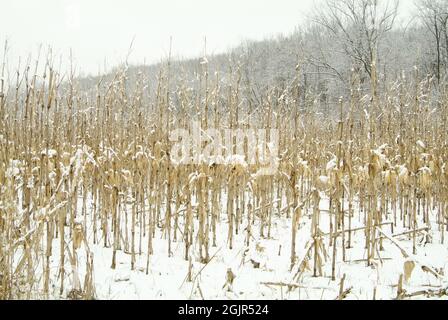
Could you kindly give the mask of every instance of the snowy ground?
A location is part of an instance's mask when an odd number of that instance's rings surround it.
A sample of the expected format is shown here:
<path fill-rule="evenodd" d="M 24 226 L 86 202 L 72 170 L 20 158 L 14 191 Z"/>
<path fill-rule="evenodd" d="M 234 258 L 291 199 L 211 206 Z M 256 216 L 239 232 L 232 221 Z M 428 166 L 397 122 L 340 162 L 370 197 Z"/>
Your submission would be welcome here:
<path fill-rule="evenodd" d="M 94 262 L 94 280 L 97 299 L 307 299 L 335 299 L 339 293 L 340 280 L 345 273 L 344 291 L 351 288 L 345 299 L 372 299 L 376 288 L 376 299 L 394 299 L 397 295 L 397 285 L 399 277 L 403 272 L 405 259 L 398 248 L 387 239 L 383 241 L 384 250 L 379 252 L 382 259 L 375 259 L 373 266 L 367 266 L 363 231 L 358 231 L 352 234 L 352 248 L 346 250 L 346 262 L 342 262 L 342 255 L 340 241 L 337 248 L 336 281 L 331 281 L 331 260 L 332 250 L 325 239 L 325 245 L 328 256 L 323 268 L 323 277 L 313 277 L 312 266 L 314 261 L 310 260 L 310 269 L 305 271 L 299 279 L 292 279 L 295 273 L 289 270 L 290 264 L 291 224 L 290 219 L 274 217 L 270 239 L 259 239 L 257 226 L 253 227 L 253 236 L 249 248 L 244 245 L 245 234 L 244 230 L 235 236 L 233 250 L 229 250 L 226 242 L 227 236 L 227 224 L 224 218 L 218 228 L 217 247 L 210 247 L 211 260 L 206 266 L 193 257 L 192 282 L 186 281 L 190 263 L 184 259 L 184 244 L 181 240 L 172 244 L 173 257 L 167 257 L 167 243 L 159 229 L 153 241 L 154 254 L 150 256 L 149 273 L 146 275 L 146 238 L 144 238 L 141 255 L 137 254 L 135 270 L 131 271 L 131 255 L 122 251 L 117 251 L 117 266 L 115 270 L 111 269 L 112 248 L 104 248 L 102 244 L 92 245 L 92 233 L 87 234 Z M 430 232 L 432 236 L 431 243 L 426 243 L 428 238 L 423 234 L 418 235 L 417 255 L 413 259 L 434 269 L 442 275 L 439 279 L 416 266 L 408 283 L 404 283 L 403 288 L 409 293 L 425 290 L 434 290 L 448 287 L 448 248 L 446 244 L 440 244 L 438 229 L 433 221 Z M 310 238 L 311 217 L 306 215 L 301 218 L 300 228 L 297 234 L 297 242 L 296 252 L 299 257 L 303 256 L 305 247 Z M 56 253 L 52 258 L 53 290 L 52 298 L 60 298 L 57 277 L 59 264 Z M 79 274 L 82 281 L 86 258 L 84 244 L 78 251 Z M 412 240 L 407 235 L 394 238 L 407 252 L 412 253 Z M 224 288 L 228 267 L 236 277 L 230 291 Z M 320 227 L 324 233 L 328 231 L 328 214 L 322 210 Z M 300 286 L 289 290 L 287 286 L 283 286 L 265 283 L 293 283 Z M 64 298 L 70 289 L 73 277 L 69 275 Z M 383 226 L 384 233 L 391 234 L 391 226 Z M 353 220 L 353 227 L 362 226 L 361 221 Z M 192 255 L 198 255 L 198 247 L 192 246 Z M 394 234 L 407 230 L 395 227 Z M 322 201 L 321 208 L 328 208 L 328 202 Z M 417 299 L 428 298 L 424 295 L 413 297 Z M 58 251 L 56 238 L 54 252 Z M 65 270 L 71 271 L 68 263 Z"/>

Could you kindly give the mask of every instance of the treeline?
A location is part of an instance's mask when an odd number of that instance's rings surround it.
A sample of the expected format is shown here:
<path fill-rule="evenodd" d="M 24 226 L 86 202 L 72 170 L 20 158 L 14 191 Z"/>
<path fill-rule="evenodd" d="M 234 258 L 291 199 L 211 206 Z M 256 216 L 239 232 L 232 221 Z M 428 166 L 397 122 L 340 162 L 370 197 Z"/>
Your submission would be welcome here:
<path fill-rule="evenodd" d="M 304 100 L 308 92 L 320 97 L 317 102 L 322 111 L 330 110 L 340 97 L 349 97 L 353 73 L 359 77 L 359 90 L 367 95 L 372 94 L 372 80 L 378 94 L 386 94 L 387 88 L 395 82 L 404 78 L 412 78 L 418 81 L 429 80 L 434 94 L 439 92 L 440 84 L 445 85 L 448 68 L 448 1 L 444 0 L 433 1 L 421 0 L 417 2 L 418 10 L 404 21 L 396 21 L 399 13 L 398 1 L 392 0 L 373 1 L 367 0 L 322 0 L 316 5 L 316 9 L 309 15 L 308 19 L 288 35 L 280 35 L 261 41 L 246 41 L 227 53 L 185 60 L 171 58 L 171 69 L 175 78 L 171 83 L 174 89 L 178 86 L 185 86 L 195 89 L 201 88 L 200 76 L 204 71 L 204 58 L 207 62 L 207 71 L 210 79 L 217 78 L 223 83 L 236 82 L 240 87 L 241 95 L 247 105 L 259 103 L 263 93 L 274 87 L 278 90 L 300 90 Z M 149 90 L 156 91 L 156 85 L 161 75 L 160 71 L 167 62 L 147 66 L 126 66 L 125 70 L 129 85 L 133 87 L 138 77 L 145 77 L 149 84 Z M 80 87 L 84 90 L 94 89 L 99 80 L 98 76 L 80 80 Z M 103 78 L 111 78 L 116 70 Z M 237 79 L 232 79 L 231 75 L 237 74 Z"/>

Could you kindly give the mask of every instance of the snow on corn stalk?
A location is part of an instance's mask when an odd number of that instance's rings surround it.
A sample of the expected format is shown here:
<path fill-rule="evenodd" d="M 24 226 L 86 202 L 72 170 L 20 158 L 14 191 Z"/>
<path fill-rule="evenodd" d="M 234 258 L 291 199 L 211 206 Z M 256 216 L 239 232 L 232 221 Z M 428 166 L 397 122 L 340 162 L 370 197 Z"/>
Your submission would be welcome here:
<path fill-rule="evenodd" d="M 355 275 L 347 270 L 351 264 L 359 264 L 357 272 L 367 278 L 370 267 L 379 273 L 402 241 L 413 246 L 413 257 L 401 264 L 405 287 L 415 285 L 420 271 L 439 280 L 444 278 L 440 270 L 415 258 L 432 244 L 444 244 L 448 221 L 447 108 L 432 109 L 422 86 L 403 78 L 384 95 L 378 93 L 377 83 L 366 96 L 358 92 L 359 76 L 353 71 L 349 98 L 340 99 L 332 115 L 319 113 L 319 94 L 294 85 L 261 89 L 256 103 L 243 97 L 246 84 L 237 62 L 226 75 L 209 76 L 210 59 L 204 58 L 194 81 L 185 81 L 173 73 L 171 62 L 162 64 L 153 81 L 142 71 L 131 82 L 128 68 L 119 69 L 114 76 L 99 79 L 92 90 L 82 89 L 72 71 L 66 83 L 49 62 L 46 75 L 39 81 L 24 68 L 23 96 L 2 96 L 2 116 L 1 120 L 0 143 L 0 298 L 93 298 L 105 291 L 95 279 L 105 273 L 118 274 L 127 268 L 134 276 L 142 271 L 160 286 L 167 285 L 157 264 L 162 260 L 164 272 L 172 272 L 170 264 L 183 266 L 192 298 L 203 295 L 207 270 L 222 270 L 216 282 L 227 284 L 222 292 L 212 286 L 207 288 L 219 297 L 245 290 L 244 283 L 261 272 L 268 277 L 278 270 L 283 278 L 273 285 L 287 287 L 291 296 L 307 286 L 305 280 L 328 277 L 343 298 L 356 291 Z M 369 295 L 379 296 L 379 279 Z M 118 277 L 118 283 L 133 277 Z M 300 66 L 296 69 L 298 80 L 301 76 Z"/>

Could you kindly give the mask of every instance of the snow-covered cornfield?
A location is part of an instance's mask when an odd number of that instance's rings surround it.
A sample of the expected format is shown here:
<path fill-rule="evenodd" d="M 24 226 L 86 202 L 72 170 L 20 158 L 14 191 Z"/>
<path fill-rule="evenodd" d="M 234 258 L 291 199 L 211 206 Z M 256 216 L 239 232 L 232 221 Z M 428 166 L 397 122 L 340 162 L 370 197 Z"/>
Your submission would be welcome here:
<path fill-rule="evenodd" d="M 330 115 L 320 114 L 319 95 L 305 90 L 297 80 L 286 86 L 264 89 L 254 101 L 243 98 L 241 91 L 251 85 L 243 83 L 237 65 L 224 75 L 208 73 L 205 59 L 194 85 L 180 79 L 168 64 L 161 69 L 155 86 L 148 84 L 147 75 L 141 73 L 130 84 L 125 67 L 109 79 L 101 79 L 95 87 L 82 90 L 72 72 L 64 79 L 50 60 L 41 62 L 44 72 L 38 75 L 33 65 L 17 70 L 16 81 L 8 85 L 3 74 L 0 91 L 0 299 L 51 298 L 73 299 L 185 297 L 189 298 L 350 299 L 383 299 L 417 297 L 444 297 L 447 285 L 448 169 L 448 92 L 434 94 L 430 79 L 415 77 L 391 82 L 384 93 L 360 94 L 358 76 L 353 73 L 349 95 L 334 105 Z M 177 164 L 170 161 L 170 130 L 187 127 L 193 118 L 204 127 L 223 129 L 276 128 L 279 134 L 276 172 L 269 175 L 259 174 L 259 165 L 244 162 Z M 296 79 L 302 77 L 298 66 Z"/>

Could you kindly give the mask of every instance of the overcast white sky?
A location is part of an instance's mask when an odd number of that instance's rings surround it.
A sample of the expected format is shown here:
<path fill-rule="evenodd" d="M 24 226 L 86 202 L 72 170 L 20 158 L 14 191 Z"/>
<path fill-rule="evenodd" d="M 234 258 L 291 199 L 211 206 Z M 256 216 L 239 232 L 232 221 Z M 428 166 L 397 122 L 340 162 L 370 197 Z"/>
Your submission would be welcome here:
<path fill-rule="evenodd" d="M 156 62 L 168 55 L 170 35 L 173 40 L 173 54 L 185 57 L 199 56 L 203 51 L 204 37 L 207 37 L 207 53 L 218 53 L 238 44 L 243 39 L 259 39 L 280 33 L 290 33 L 300 23 L 304 21 L 306 14 L 318 0 L 38 0 L 2 0 L 0 8 L 0 41 L 8 40 L 10 47 L 9 58 L 13 64 L 19 55 L 25 58 L 30 52 L 37 53 L 38 44 L 51 45 L 56 54 L 62 54 L 64 61 L 68 60 L 69 49 L 72 48 L 77 65 L 86 73 L 96 73 L 104 68 L 105 57 L 108 68 L 123 61 L 132 40 L 135 36 L 132 52 L 129 61 L 135 63 Z M 401 0 L 401 10 L 405 15 L 413 10 L 412 0 Z"/>

